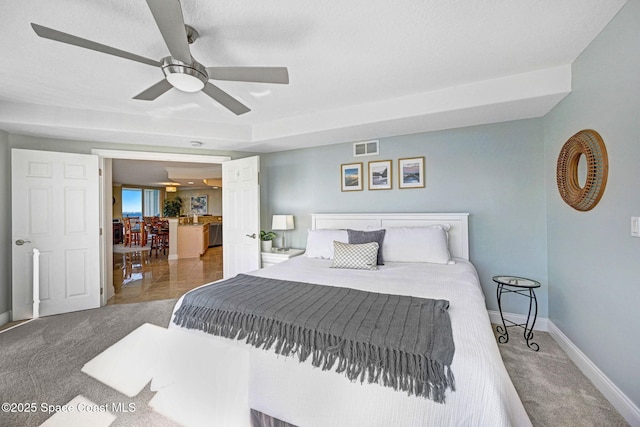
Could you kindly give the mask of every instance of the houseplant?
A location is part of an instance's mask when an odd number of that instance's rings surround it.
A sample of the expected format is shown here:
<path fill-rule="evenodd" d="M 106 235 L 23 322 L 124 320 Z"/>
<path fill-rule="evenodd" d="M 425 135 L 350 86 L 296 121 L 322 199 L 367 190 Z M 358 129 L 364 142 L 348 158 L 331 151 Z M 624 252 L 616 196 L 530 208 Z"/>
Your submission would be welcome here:
<path fill-rule="evenodd" d="M 168 199 L 164 201 L 163 212 L 164 217 L 179 217 L 182 206 L 182 200 L 179 196 L 172 199 Z"/>
<path fill-rule="evenodd" d="M 273 240 L 276 236 L 276 233 L 272 231 L 267 231 L 261 230 L 260 232 L 261 248 L 263 252 L 267 252 L 271 251 L 272 247 Z"/>

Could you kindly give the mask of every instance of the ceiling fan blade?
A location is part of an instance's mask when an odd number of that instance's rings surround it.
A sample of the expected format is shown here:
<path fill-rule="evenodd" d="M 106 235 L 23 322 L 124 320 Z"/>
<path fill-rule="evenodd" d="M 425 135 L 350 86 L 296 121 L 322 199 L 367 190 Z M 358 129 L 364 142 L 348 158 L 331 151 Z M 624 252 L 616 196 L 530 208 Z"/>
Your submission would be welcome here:
<path fill-rule="evenodd" d="M 180 3 L 178 0 L 147 0 L 147 3 L 152 13 L 164 40 L 172 57 L 186 63 L 191 63 L 192 59 L 187 39 L 187 35 L 184 20 Z"/>
<path fill-rule="evenodd" d="M 44 38 L 96 51 L 149 65 L 160 67 L 160 63 L 157 61 L 118 49 L 95 42 L 75 36 L 56 30 L 33 23 L 30 24 L 38 36 Z"/>
<path fill-rule="evenodd" d="M 210 79 L 219 80 L 235 81 L 254 82 L 272 83 L 279 84 L 289 84 L 289 78 L 287 67 L 209 67 L 206 69 Z"/>
<path fill-rule="evenodd" d="M 169 90 L 174 87 L 165 79 L 162 80 L 132 98 L 134 99 L 141 100 L 145 100 L 149 101 L 154 100 Z"/>
<path fill-rule="evenodd" d="M 248 107 L 241 103 L 219 88 L 211 83 L 207 83 L 202 90 L 204 92 L 223 106 L 231 111 L 236 115 L 240 115 L 251 111 Z"/>

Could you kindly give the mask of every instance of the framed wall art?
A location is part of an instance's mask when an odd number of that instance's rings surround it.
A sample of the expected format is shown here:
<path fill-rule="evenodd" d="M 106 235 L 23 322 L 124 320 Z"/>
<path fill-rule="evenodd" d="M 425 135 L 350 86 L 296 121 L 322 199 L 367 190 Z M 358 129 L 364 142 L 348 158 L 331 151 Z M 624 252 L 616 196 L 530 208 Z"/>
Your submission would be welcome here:
<path fill-rule="evenodd" d="M 399 178 L 399 188 L 403 189 L 412 188 L 421 188 L 425 187 L 425 157 L 415 157 L 413 158 L 404 158 L 398 160 Z"/>
<path fill-rule="evenodd" d="M 208 195 L 200 195 L 198 196 L 190 196 L 190 211 L 198 215 L 204 215 L 208 213 Z"/>
<path fill-rule="evenodd" d="M 352 163 L 348 164 L 341 164 L 341 191 L 358 191 L 363 190 L 363 174 L 362 176 L 363 163 Z"/>
<path fill-rule="evenodd" d="M 368 190 L 387 190 L 392 188 L 392 160 L 385 160 L 383 161 L 373 161 L 368 163 Z"/>

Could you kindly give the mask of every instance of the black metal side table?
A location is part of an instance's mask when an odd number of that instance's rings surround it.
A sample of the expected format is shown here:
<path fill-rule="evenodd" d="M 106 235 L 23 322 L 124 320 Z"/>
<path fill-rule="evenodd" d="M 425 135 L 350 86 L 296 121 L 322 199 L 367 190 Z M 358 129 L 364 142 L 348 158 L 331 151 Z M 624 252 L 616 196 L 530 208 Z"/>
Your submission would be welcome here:
<path fill-rule="evenodd" d="M 534 289 L 542 286 L 539 282 L 529 279 L 513 276 L 494 276 L 493 281 L 497 283 L 497 297 L 498 305 L 502 321 L 502 325 L 498 325 L 496 329 L 499 335 L 498 340 L 499 343 L 507 343 L 509 338 L 508 331 L 508 327 L 522 327 L 524 330 L 524 337 L 529 348 L 535 351 L 539 351 L 539 345 L 532 341 L 533 337 L 533 331 L 536 321 L 538 308 L 537 301 Z M 505 319 L 502 312 L 501 299 L 503 293 L 516 293 L 529 298 L 529 308 L 526 323 L 521 324 Z M 532 307 L 535 311 L 531 322 Z M 530 320 L 532 325 L 529 326 Z"/>

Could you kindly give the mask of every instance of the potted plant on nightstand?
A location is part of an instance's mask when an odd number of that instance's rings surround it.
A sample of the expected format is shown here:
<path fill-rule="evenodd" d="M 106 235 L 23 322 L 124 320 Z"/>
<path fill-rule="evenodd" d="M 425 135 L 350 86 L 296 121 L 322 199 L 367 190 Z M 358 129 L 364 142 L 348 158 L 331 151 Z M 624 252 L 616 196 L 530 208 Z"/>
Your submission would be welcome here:
<path fill-rule="evenodd" d="M 270 252 L 272 248 L 273 239 L 276 237 L 276 233 L 272 231 L 267 231 L 261 230 L 260 232 L 261 246 L 261 250 L 264 252 Z"/>

